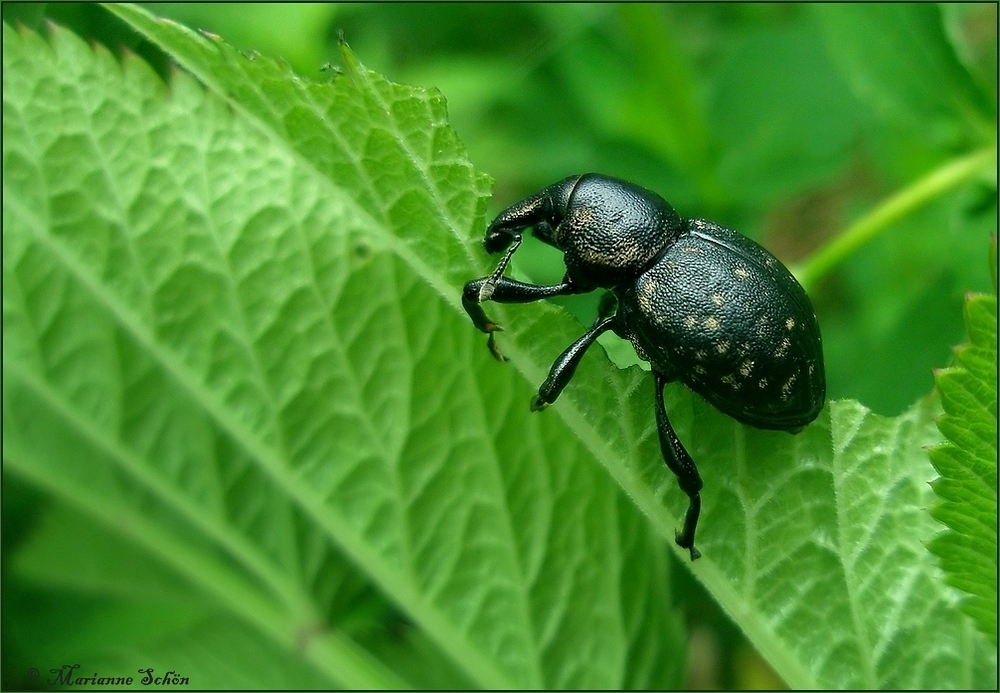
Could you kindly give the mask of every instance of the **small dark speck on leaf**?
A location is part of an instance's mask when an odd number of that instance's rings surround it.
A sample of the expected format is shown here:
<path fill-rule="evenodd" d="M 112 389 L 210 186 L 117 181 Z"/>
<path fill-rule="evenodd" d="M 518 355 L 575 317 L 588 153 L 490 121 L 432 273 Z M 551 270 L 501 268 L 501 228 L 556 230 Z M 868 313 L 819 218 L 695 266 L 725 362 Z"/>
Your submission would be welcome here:
<path fill-rule="evenodd" d="M 353 251 L 356 259 L 363 262 L 370 258 L 372 254 L 372 250 L 370 246 L 363 242 L 357 242 L 354 246 Z"/>

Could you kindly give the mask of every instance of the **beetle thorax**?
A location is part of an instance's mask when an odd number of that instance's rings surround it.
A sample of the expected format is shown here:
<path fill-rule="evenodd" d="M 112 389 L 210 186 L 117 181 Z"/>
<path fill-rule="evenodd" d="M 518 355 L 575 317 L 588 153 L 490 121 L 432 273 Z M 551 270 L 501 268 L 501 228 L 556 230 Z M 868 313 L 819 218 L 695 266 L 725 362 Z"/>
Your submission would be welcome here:
<path fill-rule="evenodd" d="M 555 232 L 556 245 L 564 251 L 567 271 L 572 279 L 582 285 L 612 287 L 634 280 L 664 248 L 680 234 L 681 224 L 678 215 L 668 203 L 657 195 L 633 185 L 596 175 L 585 175 L 579 180 L 569 199 L 565 213 Z"/>

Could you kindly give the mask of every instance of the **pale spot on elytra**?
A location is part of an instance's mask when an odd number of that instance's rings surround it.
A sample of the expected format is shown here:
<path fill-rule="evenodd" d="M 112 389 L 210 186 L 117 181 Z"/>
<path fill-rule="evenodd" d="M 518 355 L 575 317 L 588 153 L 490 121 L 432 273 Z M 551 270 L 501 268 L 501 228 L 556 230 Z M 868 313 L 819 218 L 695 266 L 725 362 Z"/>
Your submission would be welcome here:
<path fill-rule="evenodd" d="M 796 380 L 796 376 L 792 375 L 782 386 L 781 391 L 781 397 L 783 401 L 789 399 L 792 389 Z"/>

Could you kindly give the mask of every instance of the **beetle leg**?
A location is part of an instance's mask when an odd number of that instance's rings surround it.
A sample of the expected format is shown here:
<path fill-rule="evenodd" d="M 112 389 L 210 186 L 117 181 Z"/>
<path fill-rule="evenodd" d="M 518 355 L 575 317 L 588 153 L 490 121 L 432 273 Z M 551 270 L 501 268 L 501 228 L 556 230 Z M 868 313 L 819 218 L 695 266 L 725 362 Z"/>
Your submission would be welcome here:
<path fill-rule="evenodd" d="M 538 394 L 531 400 L 531 411 L 540 411 L 556 400 L 562 391 L 572 378 L 579 363 L 586 351 L 602 333 L 614 327 L 617 317 L 611 316 L 599 321 L 587 332 L 567 348 L 556 360 L 551 367 L 549 375 L 539 389 Z"/>
<path fill-rule="evenodd" d="M 665 375 L 654 371 L 656 379 L 655 387 L 656 403 L 656 420 L 662 454 L 669 469 L 676 475 L 680 488 L 689 496 L 689 506 L 685 516 L 683 531 L 675 536 L 675 541 L 680 547 L 689 549 L 692 561 L 700 557 L 700 552 L 694 547 L 694 536 L 701 509 L 700 491 L 703 484 L 694 462 L 681 443 L 669 422 L 664 404 L 663 389 L 667 381 Z"/>
<path fill-rule="evenodd" d="M 500 361 L 507 360 L 496 347 L 494 333 L 503 329 L 486 315 L 480 303 L 486 299 L 501 303 L 528 303 L 556 296 L 581 293 L 577 285 L 567 280 L 555 285 L 535 285 L 512 280 L 505 277 L 491 275 L 468 282 L 464 287 L 462 300 L 463 306 L 479 331 L 489 334 L 488 346 L 495 357 Z M 482 299 L 484 285 L 492 282 L 493 288 L 488 298 Z"/>
<path fill-rule="evenodd" d="M 522 236 L 517 235 L 498 264 L 493 273 L 487 277 L 480 287 L 478 297 L 479 302 L 490 300 L 495 290 L 497 284 L 502 276 L 514 253 L 518 248 L 522 241 Z"/>

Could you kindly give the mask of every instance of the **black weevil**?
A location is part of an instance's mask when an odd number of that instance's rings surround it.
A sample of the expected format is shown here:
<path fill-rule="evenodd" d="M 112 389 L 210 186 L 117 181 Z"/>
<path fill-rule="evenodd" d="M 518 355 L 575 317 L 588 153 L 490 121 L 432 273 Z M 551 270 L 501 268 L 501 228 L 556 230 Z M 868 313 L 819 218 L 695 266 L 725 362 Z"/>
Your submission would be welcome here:
<path fill-rule="evenodd" d="M 675 538 L 678 545 L 689 550 L 692 561 L 700 556 L 693 542 L 700 511 L 702 481 L 694 463 L 670 425 L 664 405 L 664 384 L 678 379 L 736 421 L 759 428 L 796 432 L 816 418 L 825 401 L 825 377 L 819 326 L 807 294 L 783 264 L 761 246 L 732 230 L 701 219 L 682 220 L 671 206 L 657 194 L 630 183 L 595 173 L 566 178 L 502 211 L 487 229 L 483 243 L 489 254 L 508 249 L 493 273 L 465 284 L 462 304 L 477 328 L 489 334 L 488 345 L 496 358 L 503 360 L 492 333 L 502 329 L 485 315 L 481 303 L 488 300 L 504 303 L 524 303 L 607 288 L 596 323 L 556 359 L 530 408 L 537 412 L 555 401 L 572 377 L 585 351 L 608 329 L 633 344 L 640 358 L 649 362 L 655 378 L 656 421 L 663 458 L 690 499 L 683 529 Z M 524 284 L 502 275 L 529 226 L 538 239 L 564 252 L 566 274 L 559 285 Z"/>

